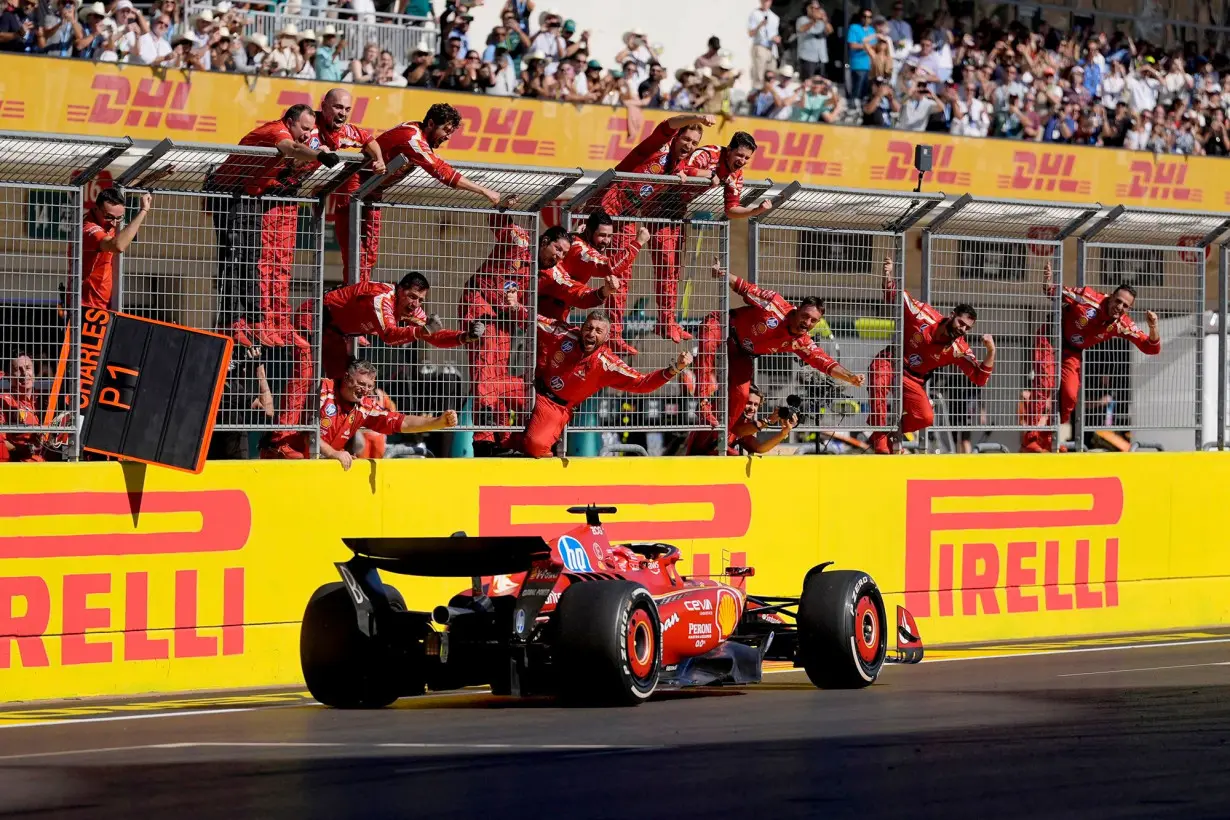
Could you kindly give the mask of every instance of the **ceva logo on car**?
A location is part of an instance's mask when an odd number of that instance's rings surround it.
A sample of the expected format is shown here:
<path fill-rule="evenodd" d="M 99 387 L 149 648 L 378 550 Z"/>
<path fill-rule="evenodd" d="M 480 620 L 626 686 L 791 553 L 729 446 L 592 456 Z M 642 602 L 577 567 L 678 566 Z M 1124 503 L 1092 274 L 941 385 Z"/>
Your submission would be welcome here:
<path fill-rule="evenodd" d="M 566 568 L 574 572 L 593 572 L 592 567 L 584 547 L 578 540 L 570 536 L 561 536 L 558 542 L 558 547 L 561 558 Z"/>

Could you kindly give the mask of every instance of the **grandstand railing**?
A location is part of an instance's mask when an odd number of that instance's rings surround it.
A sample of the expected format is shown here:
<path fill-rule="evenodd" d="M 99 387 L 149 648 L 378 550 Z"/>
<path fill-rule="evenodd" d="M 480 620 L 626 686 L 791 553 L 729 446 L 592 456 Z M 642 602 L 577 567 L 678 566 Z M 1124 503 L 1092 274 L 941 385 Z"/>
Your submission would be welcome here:
<path fill-rule="evenodd" d="M 367 266 L 376 280 L 395 281 L 412 269 L 425 273 L 433 286 L 426 308 L 450 328 L 467 328 L 478 274 L 511 275 L 527 308 L 535 305 L 540 212 L 581 184 L 582 171 L 457 164 L 459 172 L 517 200 L 501 210 L 394 160 L 383 176 L 372 175 L 359 154 L 344 154 L 340 167 L 306 169 L 296 188 L 257 199 L 217 189 L 215 170 L 229 157 L 272 159 L 273 149 L 163 142 L 140 150 L 121 140 L 0 133 L 0 361 L 0 395 L 24 394 L 10 370 L 15 353 L 29 353 L 36 368 L 33 407 L 23 413 L 5 401 L 0 434 L 34 434 L 51 458 L 76 456 L 77 363 L 81 352 L 82 218 L 102 189 L 114 184 L 134 209 L 144 191 L 153 193 L 153 209 L 132 246 L 116 262 L 113 307 L 173 323 L 229 331 L 244 299 L 263 281 L 287 284 L 291 330 L 283 339 L 239 347 L 217 428 L 220 433 L 316 430 L 318 380 L 322 374 L 320 321 L 331 210 L 349 202 L 350 241 L 343 249 L 355 278 Z M 971 344 L 980 358 L 982 333 L 995 335 L 999 352 L 993 380 L 972 401 L 961 393 L 965 378 L 941 372 L 929 384 L 937 419 L 921 450 L 954 451 L 959 430 L 990 431 L 1002 447 L 1006 435 L 1047 432 L 1059 447 L 1058 392 L 1062 363 L 1062 291 L 1043 289 L 1042 270 L 1051 262 L 1054 282 L 1109 291 L 1122 282 L 1137 288 L 1133 319 L 1144 329 L 1146 311 L 1158 312 L 1164 352 L 1151 358 L 1110 342 L 1083 356 L 1084 390 L 1072 421 L 1075 445 L 1083 448 L 1088 430 L 1132 431 L 1140 448 L 1225 448 L 1227 415 L 1226 280 L 1230 272 L 1230 214 L 832 189 L 791 184 L 776 191 L 774 209 L 750 222 L 746 276 L 792 300 L 812 294 L 826 299 L 826 323 L 819 341 L 855 372 L 868 372 L 867 360 L 887 345 L 892 366 L 886 423 L 867 425 L 867 391 L 805 405 L 806 429 L 822 440 L 828 431 L 893 429 L 901 416 L 902 302 L 886 306 L 879 275 L 885 253 L 896 259 L 893 285 L 947 313 L 956 302 L 971 302 L 980 313 Z M 643 372 L 667 364 L 678 347 L 653 333 L 660 306 L 650 281 L 677 270 L 680 284 L 673 318 L 695 337 L 705 316 L 717 313 L 720 341 L 725 341 L 729 291 L 709 274 L 713 262 L 731 270 L 729 225 L 721 214 L 721 191 L 667 177 L 609 174 L 601 175 L 572 198 L 563 218 L 573 228 L 614 199 L 621 243 L 646 222 L 652 239 L 633 265 L 624 339 L 642 350 L 628 362 Z M 408 412 L 462 411 L 462 431 L 510 433 L 522 427 L 533 393 L 534 333 L 488 320 L 493 332 L 507 331 L 507 354 L 479 346 L 384 348 L 375 338 L 353 351 L 383 365 L 379 382 Z M 579 409 L 573 431 L 612 433 L 606 447 L 647 444 L 617 440 L 626 430 L 668 434 L 708 429 L 700 400 L 709 399 L 719 426 L 726 426 L 726 358 L 718 346 L 711 393 L 680 383 L 648 397 L 600 396 Z M 272 259 L 266 241 L 251 231 L 230 234 L 241 256 L 220 257 L 230 218 L 273 213 L 293 221 L 294 245 Z M 795 371 L 766 356 L 757 374 L 773 401 L 797 390 Z M 367 212 L 383 216 L 376 259 L 365 262 L 360 237 Z M 921 228 L 922 269 L 906 270 L 905 240 Z M 497 231 L 519 228 L 516 254 L 497 253 Z M 1211 301 L 1206 258 L 1217 247 L 1218 298 Z M 745 205 L 764 195 L 772 183 L 749 183 Z M 253 408 L 263 378 L 275 400 Z M 1031 371 L 1046 397 L 1029 395 Z M 515 255 L 516 270 L 498 267 Z"/>
<path fill-rule="evenodd" d="M 821 453 L 839 448 L 832 433 L 843 431 L 896 431 L 901 413 L 902 294 L 905 289 L 905 233 L 927 217 L 944 199 L 942 194 L 903 193 L 824 188 L 791 183 L 775 198 L 771 211 L 750 221 L 748 277 L 758 285 L 771 289 L 793 303 L 808 295 L 822 299 L 825 309 L 823 320 L 815 329 L 816 343 L 851 372 L 867 374 L 867 384 L 860 389 L 836 382 L 801 364 L 792 353 L 758 358 L 756 382 L 766 393 L 766 406 L 780 406 L 791 393 L 803 398 L 800 432 L 814 434 L 828 431 Z M 886 257 L 893 259 L 894 294 L 883 288 L 883 264 Z"/>
<path fill-rule="evenodd" d="M 276 47 L 279 33 L 289 25 L 294 25 L 300 35 L 309 30 L 315 31 L 318 44 L 323 26 L 332 25 L 345 40 L 345 56 L 347 67 L 350 60 L 359 58 L 366 44 L 372 42 L 391 52 L 398 63 L 407 62 L 413 49 L 420 46 L 433 54 L 439 50 L 439 34 L 432 19 L 398 14 L 359 12 L 330 5 L 315 9 L 305 0 L 297 13 L 287 13 L 287 4 L 282 2 L 267 2 L 268 11 L 250 10 L 244 13 L 248 24 L 240 34 L 250 36 L 259 33 L 266 37 L 270 47 Z M 186 5 L 185 18 L 186 24 L 205 10 L 215 11 L 211 2 L 190 2 Z"/>

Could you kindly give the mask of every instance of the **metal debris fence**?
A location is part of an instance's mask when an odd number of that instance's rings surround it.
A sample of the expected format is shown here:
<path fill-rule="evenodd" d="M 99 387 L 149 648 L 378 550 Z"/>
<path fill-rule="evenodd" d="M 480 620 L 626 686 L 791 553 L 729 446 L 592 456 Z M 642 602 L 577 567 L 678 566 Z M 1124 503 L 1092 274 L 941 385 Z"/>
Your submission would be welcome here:
<path fill-rule="evenodd" d="M 351 351 L 379 365 L 381 386 L 400 410 L 425 415 L 456 408 L 474 437 L 518 431 L 533 400 L 538 251 L 544 211 L 577 190 L 565 206 L 562 223 L 579 234 L 591 213 L 606 209 L 616 224 L 610 255 L 620 261 L 626 296 L 607 305 L 618 314 L 616 350 L 643 373 L 669 364 L 679 350 L 711 345 L 712 367 L 645 397 L 603 393 L 578 408 L 571 431 L 605 433 L 602 453 L 639 453 L 659 446 L 636 432 L 679 438 L 687 432 L 727 426 L 725 345 L 731 292 L 710 270 L 732 271 L 794 303 L 808 295 L 825 300 L 816 342 L 853 372 L 876 376 L 861 390 L 833 383 L 780 353 L 757 361 L 756 378 L 772 408 L 794 393 L 804 400 L 797 452 L 856 452 L 863 434 L 897 429 L 902 405 L 903 296 L 907 293 L 945 314 L 962 301 L 979 312 L 970 346 L 981 359 L 985 332 L 997 339 L 996 371 L 985 388 L 974 389 L 951 367 L 927 382 L 936 422 L 916 447 L 929 452 L 1018 449 L 1017 437 L 1082 448 L 1123 435 L 1142 448 L 1225 448 L 1227 414 L 1226 279 L 1230 272 L 1230 214 L 1157 211 L 1095 204 L 1049 203 L 747 182 L 744 205 L 770 194 L 775 207 L 749 221 L 747 257 L 734 259 L 721 189 L 672 177 L 603 173 L 585 185 L 581 169 L 543 169 L 456 163 L 467 178 L 517 199 L 506 209 L 441 184 L 397 159 L 377 177 L 352 153 L 337 167 L 308 169 L 275 196 L 251 197 L 219 186 L 217 168 L 229 158 L 272 160 L 272 149 L 165 142 L 138 149 L 128 141 L 0 132 L 0 433 L 11 458 L 75 459 L 81 319 L 82 221 L 103 188 L 122 191 L 131 220 L 148 192 L 153 205 L 133 243 L 115 262 L 112 308 L 173 323 L 242 335 L 215 429 L 233 435 L 315 430 L 321 359 L 321 300 L 337 272 L 326 268 L 326 253 L 344 253 L 351 277 L 396 283 L 409 271 L 423 272 L 432 286 L 423 311 L 462 336 L 477 321 L 486 326 L 482 341 L 390 348 L 374 337 L 358 340 Z M 1150 357 L 1115 339 L 1079 355 L 1083 382 L 1070 433 L 1058 418 L 1064 354 L 1062 285 L 1108 293 L 1122 283 L 1136 289 L 1132 319 L 1147 333 L 1147 311 L 1157 316 L 1162 352 Z M 629 248 L 642 226 L 648 235 L 638 254 Z M 887 290 L 882 271 L 886 255 L 895 262 Z M 1043 286 L 1048 262 L 1056 288 Z M 342 186 L 358 172 L 358 191 Z"/>

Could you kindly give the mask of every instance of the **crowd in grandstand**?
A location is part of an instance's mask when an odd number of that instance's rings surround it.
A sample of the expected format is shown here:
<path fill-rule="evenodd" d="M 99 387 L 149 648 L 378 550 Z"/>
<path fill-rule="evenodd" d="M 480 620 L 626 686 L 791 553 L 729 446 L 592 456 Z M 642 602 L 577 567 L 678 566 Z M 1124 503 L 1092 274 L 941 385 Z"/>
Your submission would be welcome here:
<path fill-rule="evenodd" d="M 0 51 L 155 65 L 171 69 L 215 71 L 446 90 L 715 114 L 742 114 L 792 121 L 838 123 L 1072 144 L 1101 145 L 1162 153 L 1225 155 L 1230 149 L 1226 118 L 1230 105 L 1230 59 L 1193 41 L 1170 51 L 1120 32 L 1057 31 L 1040 18 L 1003 27 L 993 20 L 955 19 L 944 7 L 933 15 L 913 14 L 898 0 L 882 15 L 863 7 L 847 27 L 842 20 L 842 4 L 829 0 L 811 0 L 797 19 L 781 19 L 770 0 L 756 0 L 748 15 L 748 43 L 723 43 L 713 36 L 690 64 L 665 66 L 645 30 L 627 31 L 618 54 L 592 54 L 589 33 L 579 22 L 525 0 L 506 0 L 499 25 L 485 33 L 471 30 L 473 4 L 457 0 L 396 0 L 390 9 L 426 19 L 405 18 L 405 25 L 432 26 L 440 34 L 438 52 L 421 45 L 408 54 L 394 54 L 376 42 L 348 42 L 312 0 L 295 4 L 314 29 L 288 22 L 272 41 L 254 30 L 248 4 L 223 0 L 186 20 L 176 0 L 138 9 L 131 0 L 10 0 L 0 20 Z M 750 49 L 750 76 L 744 77 L 731 60 L 735 50 Z M 355 13 L 372 0 L 349 0 L 341 5 Z"/>

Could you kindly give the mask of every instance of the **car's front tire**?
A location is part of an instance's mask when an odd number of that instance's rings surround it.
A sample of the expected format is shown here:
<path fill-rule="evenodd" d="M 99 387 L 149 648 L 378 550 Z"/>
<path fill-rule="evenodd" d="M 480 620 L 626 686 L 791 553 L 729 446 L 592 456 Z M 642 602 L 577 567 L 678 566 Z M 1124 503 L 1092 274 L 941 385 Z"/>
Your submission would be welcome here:
<path fill-rule="evenodd" d="M 570 584 L 561 595 L 555 614 L 556 622 L 554 659 L 560 696 L 566 702 L 577 705 L 598 706 L 636 705 L 648 699 L 656 689 L 661 669 L 662 647 L 661 627 L 655 602 L 644 586 L 629 581 L 587 581 Z"/>
<path fill-rule="evenodd" d="M 863 688 L 874 682 L 882 669 L 887 651 L 887 626 L 885 608 L 881 594 L 871 576 L 861 571 L 824 571 L 817 568 L 807 574 L 798 609 L 798 659 L 812 683 L 821 688 Z"/>
<path fill-rule="evenodd" d="M 393 646 L 389 635 L 380 633 L 370 638 L 359 630 L 355 606 L 345 585 L 338 582 L 318 587 L 306 607 L 301 628 L 300 645 L 301 667 L 308 690 L 323 705 L 338 708 L 380 708 L 390 705 L 402 695 L 423 692 L 423 684 L 407 673 L 404 653 Z M 396 612 L 405 612 L 404 600 L 396 589 L 385 587 L 390 609 Z"/>

